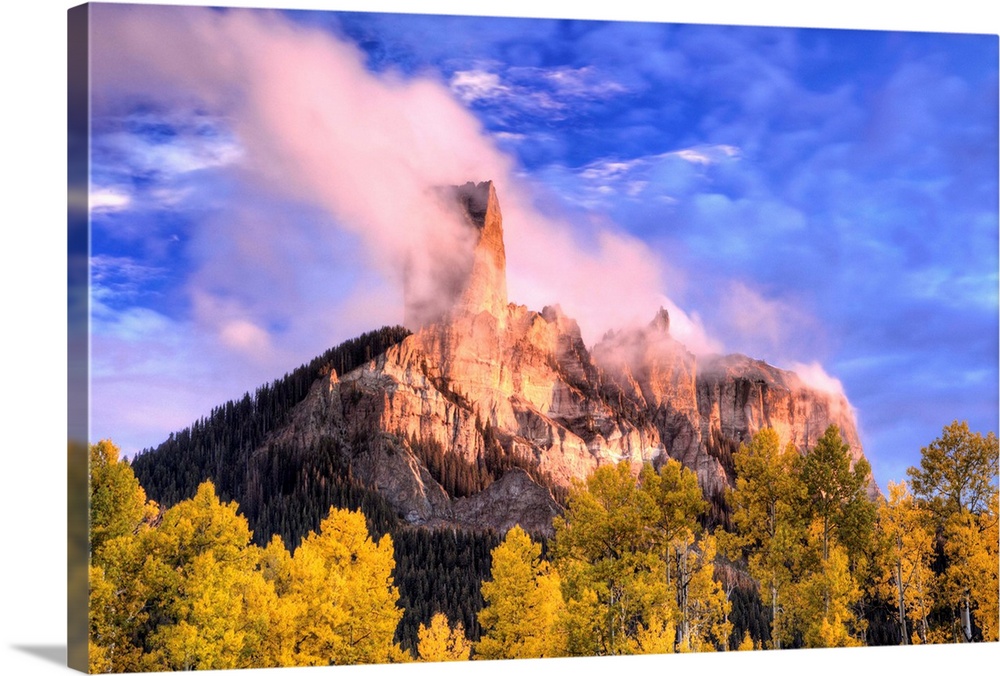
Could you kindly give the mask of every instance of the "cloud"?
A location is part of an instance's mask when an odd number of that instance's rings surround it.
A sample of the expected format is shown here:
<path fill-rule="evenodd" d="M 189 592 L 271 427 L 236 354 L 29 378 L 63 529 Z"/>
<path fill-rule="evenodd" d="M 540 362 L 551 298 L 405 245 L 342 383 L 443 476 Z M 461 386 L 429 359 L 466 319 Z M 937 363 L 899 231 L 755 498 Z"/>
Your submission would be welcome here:
<path fill-rule="evenodd" d="M 583 229 L 546 211 L 489 134 L 446 85 L 434 79 L 370 72 L 356 47 L 272 13 L 130 6 L 97 6 L 94 15 L 94 113 L 105 125 L 96 150 L 108 173 L 152 174 L 145 191 L 191 189 L 196 199 L 159 204 L 187 220 L 172 293 L 183 292 L 177 318 L 145 313 L 142 305 L 122 306 L 102 326 L 115 341 L 100 341 L 101 350 L 144 350 L 152 336 L 146 329 L 175 330 L 186 346 L 160 350 L 165 365 L 192 373 L 245 369 L 235 383 L 318 353 L 335 342 L 381 323 L 398 322 L 401 272 L 414 255 L 447 258 L 467 231 L 436 193 L 439 186 L 492 178 L 500 196 L 506 229 L 511 299 L 537 308 L 560 302 L 593 342 L 608 327 L 647 319 L 665 302 L 693 341 L 707 340 L 696 315 L 687 316 L 663 295 L 663 262 L 645 244 L 609 223 L 592 222 Z M 579 97 L 605 86 L 588 71 L 522 72 L 517 77 L 548 78 L 552 90 Z M 115 320 L 144 316 L 172 322 L 127 332 Z M 109 376 L 95 384 L 99 396 L 109 397 L 110 385 L 123 379 Z M 469 75 L 464 82 L 486 92 L 491 80 Z M 115 220 L 103 226 L 109 237 L 124 236 Z M 120 359 L 121 375 L 141 364 Z M 166 229 L 154 210 L 149 217 L 161 233 Z M 180 180 L 197 171 L 198 186 Z M 226 355 L 211 367 L 201 362 Z"/>
<path fill-rule="evenodd" d="M 515 124 L 519 127 L 546 124 L 583 115 L 590 109 L 614 97 L 627 94 L 629 90 L 621 84 L 604 76 L 593 66 L 511 66 L 497 62 L 488 62 L 471 69 L 457 70 L 450 75 L 449 86 L 451 91 L 464 102 L 484 113 L 488 124 L 504 130 Z"/>
<path fill-rule="evenodd" d="M 98 211 L 116 211 L 125 209 L 129 207 L 132 201 L 128 192 L 120 188 L 111 187 L 92 189 L 89 195 L 89 205 L 91 212 Z"/>
<path fill-rule="evenodd" d="M 817 353 L 819 345 L 818 335 L 822 333 L 818 320 L 803 309 L 803 303 L 798 299 L 769 296 L 753 288 L 746 281 L 735 280 L 729 282 L 720 295 L 717 312 L 713 314 L 713 327 L 722 335 L 729 337 L 728 347 L 743 353 L 770 359 L 776 362 L 786 362 L 794 358 Z"/>
<path fill-rule="evenodd" d="M 480 100 L 489 99 L 495 99 L 510 95 L 510 88 L 501 84 L 499 74 L 482 71 L 457 71 L 452 76 L 449 84 L 451 89 L 466 103 L 473 103 Z"/>
<path fill-rule="evenodd" d="M 739 149 L 734 146 L 726 144 L 721 144 L 713 146 L 705 146 L 680 150 L 673 154 L 686 161 L 698 164 L 705 165 L 715 164 L 722 160 L 734 158 L 739 156 Z"/>
<path fill-rule="evenodd" d="M 164 317 L 160 330 L 195 335 L 186 346 L 161 351 L 163 379 L 169 368 L 250 388 L 342 339 L 402 318 L 398 274 L 407 253 L 429 241 L 454 244 L 447 214 L 436 213 L 427 186 L 494 179 L 505 217 L 511 299 L 536 308 L 556 301 L 579 319 L 589 339 L 605 327 L 647 322 L 659 305 L 670 309 L 673 331 L 696 350 L 734 349 L 838 376 L 857 405 L 876 456 L 907 423 L 925 443 L 941 429 L 934 417 L 976 417 L 978 428 L 996 427 L 996 42 L 972 36 L 897 35 L 592 22 L 567 26 L 556 22 L 392 15 L 318 15 L 366 50 L 279 15 L 254 12 L 96 6 L 94 109 L 96 170 L 96 187 L 128 196 L 127 204 L 105 196 L 93 219 L 103 245 L 137 244 L 151 268 L 169 269 L 175 296 L 169 309 L 137 296 L 113 306 L 137 336 Z M 226 348 L 224 337 L 239 345 L 271 344 L 272 364 L 251 363 L 261 355 Z M 134 338 L 100 346 L 119 357 L 145 346 Z M 139 392 L 119 378 L 101 392 Z"/>
<path fill-rule="evenodd" d="M 791 364 L 791 368 L 808 387 L 833 395 L 845 396 L 844 387 L 840 380 L 828 374 L 819 362 L 814 361 L 807 363 L 803 363 L 795 362 Z"/>
<path fill-rule="evenodd" d="M 675 204 L 710 186 L 720 165 L 739 162 L 740 150 L 732 145 L 701 145 L 649 155 L 630 157 L 603 157 L 589 162 L 580 167 L 548 166 L 540 173 L 548 183 L 557 189 L 567 203 L 579 205 L 588 209 L 608 211 L 624 215 L 623 222 L 629 222 L 627 202 L 653 211 L 661 208 L 664 203 Z"/>
<path fill-rule="evenodd" d="M 220 329 L 220 339 L 225 346 L 245 353 L 251 356 L 264 354 L 272 349 L 270 337 L 264 329 L 247 320 L 236 320 L 225 323 Z"/>

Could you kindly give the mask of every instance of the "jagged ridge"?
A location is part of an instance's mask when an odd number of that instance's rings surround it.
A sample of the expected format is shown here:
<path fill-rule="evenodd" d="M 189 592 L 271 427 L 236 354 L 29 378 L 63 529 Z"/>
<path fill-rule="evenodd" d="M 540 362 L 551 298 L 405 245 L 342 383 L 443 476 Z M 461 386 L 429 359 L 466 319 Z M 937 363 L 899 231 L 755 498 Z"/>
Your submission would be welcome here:
<path fill-rule="evenodd" d="M 648 326 L 609 333 L 590 350 L 583 342 L 577 324 L 555 305 L 538 312 L 507 302 L 502 219 L 494 185 L 490 181 L 456 187 L 451 194 L 476 238 L 460 285 L 450 289 L 456 299 L 451 309 L 365 361 L 327 369 L 295 406 L 252 447 L 240 450 L 248 468 L 272 466 L 276 449 L 329 449 L 355 482 L 378 494 L 406 524 L 431 526 L 488 527 L 502 531 L 516 523 L 539 534 L 551 533 L 551 520 L 572 480 L 585 478 L 600 464 L 628 461 L 638 470 L 643 463 L 675 458 L 694 470 L 721 520 L 723 490 L 733 479 L 732 452 L 758 430 L 770 426 L 805 453 L 831 423 L 839 426 L 856 459 L 863 457 L 850 406 L 843 397 L 808 389 L 795 374 L 741 355 L 697 359 L 670 335 L 670 314 L 661 309 Z M 264 481 L 249 482 L 243 491 L 223 485 L 253 503 L 266 500 Z M 224 448 L 213 463 L 200 463 L 202 474 L 232 457 Z"/>

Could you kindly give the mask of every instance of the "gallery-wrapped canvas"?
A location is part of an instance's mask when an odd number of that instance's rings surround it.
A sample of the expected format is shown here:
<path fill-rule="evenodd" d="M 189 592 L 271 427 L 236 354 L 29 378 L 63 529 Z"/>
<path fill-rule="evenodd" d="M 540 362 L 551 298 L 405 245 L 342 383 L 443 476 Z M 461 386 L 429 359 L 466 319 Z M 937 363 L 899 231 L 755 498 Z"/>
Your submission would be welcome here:
<path fill-rule="evenodd" d="M 77 670 L 106 673 L 789 650 L 998 641 L 998 179 L 997 36 L 534 18 L 92 3 L 69 10 L 69 663 Z"/>

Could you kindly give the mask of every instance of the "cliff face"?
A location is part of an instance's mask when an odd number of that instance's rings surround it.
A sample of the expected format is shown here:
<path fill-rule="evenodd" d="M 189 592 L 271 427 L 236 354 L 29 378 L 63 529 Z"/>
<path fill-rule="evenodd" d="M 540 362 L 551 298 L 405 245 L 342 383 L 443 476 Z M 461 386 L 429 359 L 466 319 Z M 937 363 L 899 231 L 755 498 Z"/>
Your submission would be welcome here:
<path fill-rule="evenodd" d="M 553 496 L 604 463 L 631 462 L 635 468 L 673 456 L 695 471 L 706 494 L 720 495 L 732 479 L 731 452 L 761 428 L 772 426 L 805 453 L 831 423 L 839 426 L 856 459 L 863 456 L 851 410 L 844 398 L 809 389 L 793 373 L 738 355 L 698 360 L 669 334 L 669 315 L 662 309 L 646 328 L 611 333 L 591 350 L 584 345 L 576 322 L 552 306 L 537 312 L 507 302 L 502 220 L 494 187 L 490 182 L 461 186 L 454 193 L 476 238 L 451 309 L 372 361 L 346 374 L 333 373 L 317 382 L 273 441 L 297 445 L 332 439 L 349 451 L 353 474 L 381 492 L 410 523 L 506 529 L 515 523 L 545 534 L 559 508 Z"/>

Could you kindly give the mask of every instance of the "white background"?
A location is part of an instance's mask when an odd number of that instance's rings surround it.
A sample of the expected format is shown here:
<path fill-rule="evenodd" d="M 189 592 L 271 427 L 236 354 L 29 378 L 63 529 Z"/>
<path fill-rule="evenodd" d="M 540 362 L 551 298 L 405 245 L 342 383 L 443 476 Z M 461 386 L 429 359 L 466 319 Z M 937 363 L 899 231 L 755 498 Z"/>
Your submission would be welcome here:
<path fill-rule="evenodd" d="M 3 318 L 0 331 L 0 408 L 4 442 L 0 456 L 0 569 L 2 629 L 0 636 L 0 674 L 47 674 L 64 672 L 66 637 L 66 514 L 66 431 L 65 158 L 66 10 L 77 3 L 54 0 L 16 0 L 6 3 L 0 26 L 0 93 L 0 221 L 3 225 L 0 268 Z M 981 0 L 950 0 L 928 3 L 858 0 L 795 4 L 764 0 L 702 0 L 652 9 L 642 0 L 575 2 L 504 0 L 474 4 L 440 0 L 354 2 L 346 0 L 262 0 L 258 2 L 218 0 L 229 5 L 529 16 L 650 20 L 681 22 L 998 33 L 997 11 Z M 567 671 L 629 671 L 642 675 L 675 671 L 804 672 L 812 674 L 878 673 L 993 673 L 1000 661 L 1000 643 L 983 646 L 912 647 L 732 654 L 479 663 L 470 668 L 473 674 L 500 674 L 515 669 L 528 675 Z M 309 674 L 468 674 L 469 664 L 314 669 Z M 215 673 L 288 674 L 287 669 Z"/>

